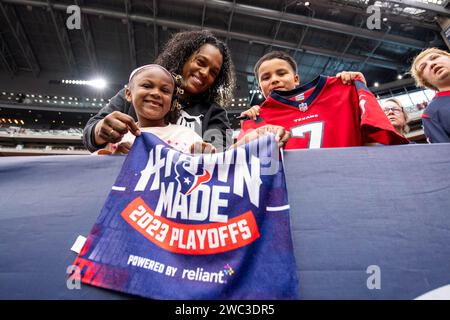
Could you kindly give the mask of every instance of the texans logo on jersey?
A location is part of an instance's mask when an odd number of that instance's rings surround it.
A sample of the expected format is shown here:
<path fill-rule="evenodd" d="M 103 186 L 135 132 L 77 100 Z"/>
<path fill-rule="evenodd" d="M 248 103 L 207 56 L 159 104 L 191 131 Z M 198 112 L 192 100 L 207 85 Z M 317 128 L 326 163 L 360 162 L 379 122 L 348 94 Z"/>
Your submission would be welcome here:
<path fill-rule="evenodd" d="M 176 179 L 179 184 L 179 190 L 182 194 L 189 195 L 198 187 L 203 183 L 207 182 L 211 179 L 211 175 L 208 170 L 199 168 L 194 164 L 195 169 L 190 161 L 183 160 L 179 160 L 175 165 L 175 170 L 177 174 Z"/>

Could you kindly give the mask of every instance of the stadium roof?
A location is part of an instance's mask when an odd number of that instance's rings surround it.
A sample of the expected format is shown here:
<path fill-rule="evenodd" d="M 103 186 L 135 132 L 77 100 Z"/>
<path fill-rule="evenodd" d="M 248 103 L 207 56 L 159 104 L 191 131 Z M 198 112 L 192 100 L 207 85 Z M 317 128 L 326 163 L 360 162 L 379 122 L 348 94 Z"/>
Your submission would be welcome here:
<path fill-rule="evenodd" d="M 365 74 L 370 86 L 375 81 L 382 83 L 395 81 L 398 75 L 407 73 L 412 57 L 425 47 L 436 46 L 445 48 L 438 20 L 450 17 L 447 1 L 436 0 L 420 1 L 376 1 L 338 0 L 292 1 L 246 0 L 234 1 L 212 0 L 166 0 L 162 1 L 126 0 L 73 0 L 0 0 L 0 81 L 4 90 L 41 91 L 46 94 L 80 94 L 87 88 L 56 84 L 63 79 L 91 79 L 100 75 L 108 81 L 109 87 L 101 95 L 107 99 L 126 83 L 130 71 L 136 66 L 152 62 L 170 35 L 181 30 L 210 29 L 230 46 L 238 77 L 236 97 L 248 97 L 251 90 L 256 88 L 252 70 L 257 59 L 270 50 L 284 49 L 294 56 L 299 66 L 299 74 L 303 83 L 312 79 L 319 74 L 333 75 L 342 70 L 360 70 Z M 70 30 L 66 29 L 67 7 L 76 4 L 82 9 L 81 30 Z M 365 12 L 370 5 L 380 9 L 382 19 L 379 23 L 380 28 L 371 30 L 367 28 L 368 17 L 372 14 Z"/>

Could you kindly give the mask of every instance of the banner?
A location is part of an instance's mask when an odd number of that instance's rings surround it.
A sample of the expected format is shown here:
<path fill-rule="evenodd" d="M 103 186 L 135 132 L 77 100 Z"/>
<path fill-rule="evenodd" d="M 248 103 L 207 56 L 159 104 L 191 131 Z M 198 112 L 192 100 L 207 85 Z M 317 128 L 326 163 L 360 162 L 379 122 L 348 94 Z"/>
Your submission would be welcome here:
<path fill-rule="evenodd" d="M 279 151 L 272 136 L 255 141 L 243 147 L 217 154 L 193 156 L 176 151 L 152 134 L 144 133 L 134 141 L 132 150 L 127 157 L 98 218 L 74 264 L 79 267 L 83 283 L 155 299 L 298 299 L 298 282 L 290 232 L 289 209 L 283 167 L 278 156 Z"/>

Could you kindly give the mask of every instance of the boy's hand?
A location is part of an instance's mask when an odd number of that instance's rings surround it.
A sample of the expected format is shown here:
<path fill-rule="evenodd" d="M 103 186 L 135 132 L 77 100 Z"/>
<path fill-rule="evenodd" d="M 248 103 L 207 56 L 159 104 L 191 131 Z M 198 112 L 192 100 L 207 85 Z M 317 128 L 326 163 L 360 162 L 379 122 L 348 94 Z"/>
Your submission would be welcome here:
<path fill-rule="evenodd" d="M 122 113 L 118 111 L 114 111 L 103 119 L 98 122 L 94 128 L 95 132 L 95 142 L 99 145 L 107 143 L 116 143 L 120 141 L 125 134 L 129 131 L 136 136 L 140 136 L 140 131 L 133 118 L 126 114 Z"/>
<path fill-rule="evenodd" d="M 216 148 L 211 144 L 206 142 L 200 141 L 196 141 L 198 142 L 193 143 L 190 148 L 190 153 L 193 154 L 202 154 L 206 153 L 209 154 L 216 153 Z"/>
<path fill-rule="evenodd" d="M 367 84 L 367 83 L 364 76 L 361 72 L 355 72 L 343 71 L 335 75 L 342 80 L 343 84 L 350 84 L 356 79 L 362 81 L 366 86 Z"/>
<path fill-rule="evenodd" d="M 240 139 L 234 146 L 236 147 L 257 139 L 269 133 L 273 133 L 275 136 L 275 140 L 278 144 L 278 147 L 283 147 L 287 142 L 291 136 L 291 133 L 281 126 L 269 125 L 265 125 L 254 130 L 250 132 Z"/>
<path fill-rule="evenodd" d="M 254 105 L 249 109 L 245 111 L 240 114 L 240 117 L 247 117 L 251 119 L 252 120 L 256 120 L 259 115 L 260 106 L 258 105 Z"/>

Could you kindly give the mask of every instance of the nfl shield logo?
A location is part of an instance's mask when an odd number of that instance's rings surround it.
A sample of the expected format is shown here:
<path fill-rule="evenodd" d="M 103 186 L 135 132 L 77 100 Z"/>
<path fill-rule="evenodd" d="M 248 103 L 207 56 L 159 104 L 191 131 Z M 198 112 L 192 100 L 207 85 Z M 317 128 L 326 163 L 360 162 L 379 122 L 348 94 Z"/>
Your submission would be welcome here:
<path fill-rule="evenodd" d="M 299 103 L 299 109 L 300 111 L 304 112 L 308 110 L 308 104 L 303 102 L 301 103 Z"/>

